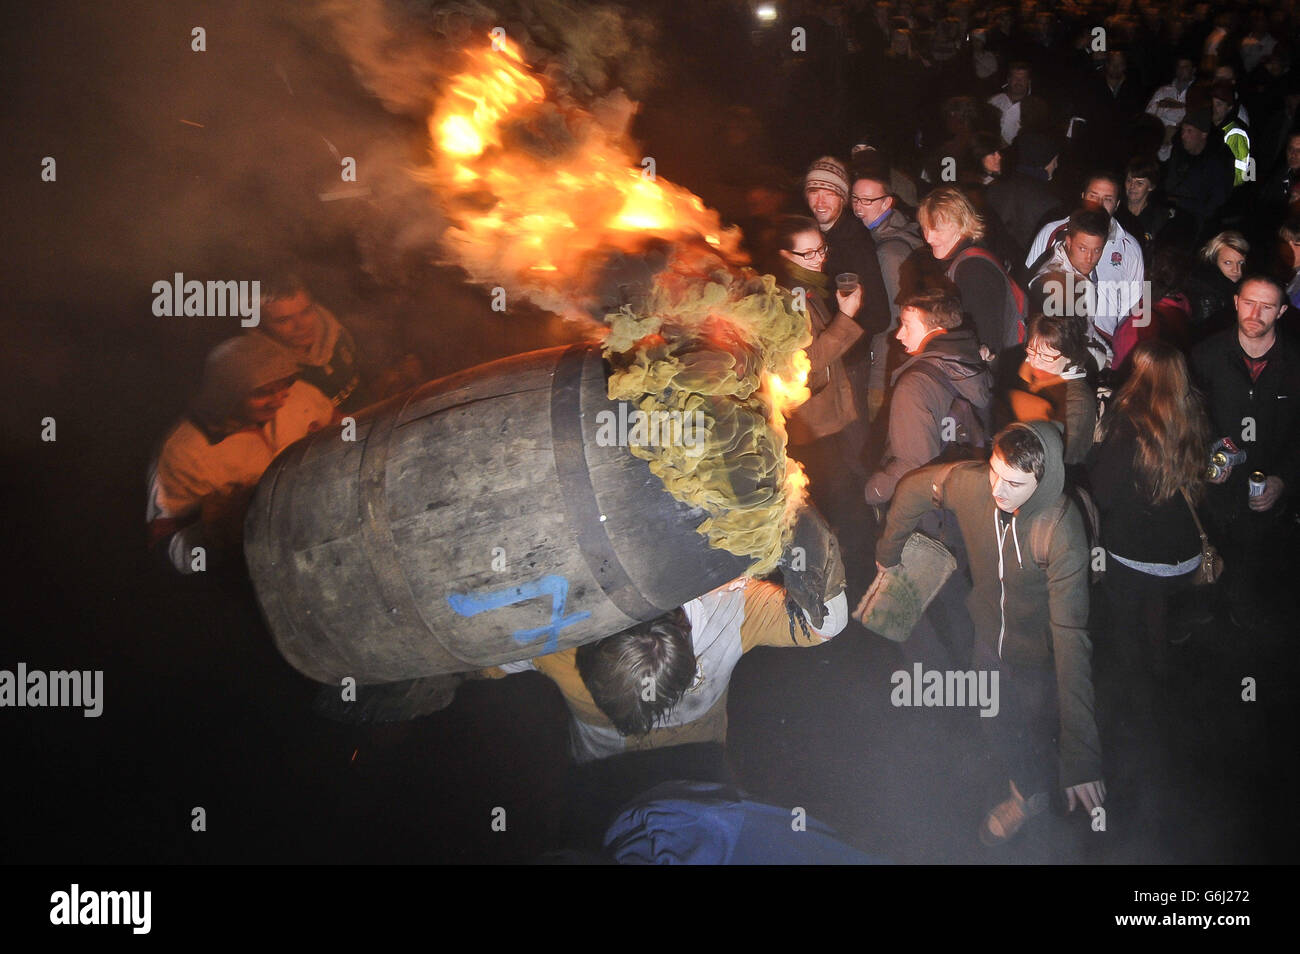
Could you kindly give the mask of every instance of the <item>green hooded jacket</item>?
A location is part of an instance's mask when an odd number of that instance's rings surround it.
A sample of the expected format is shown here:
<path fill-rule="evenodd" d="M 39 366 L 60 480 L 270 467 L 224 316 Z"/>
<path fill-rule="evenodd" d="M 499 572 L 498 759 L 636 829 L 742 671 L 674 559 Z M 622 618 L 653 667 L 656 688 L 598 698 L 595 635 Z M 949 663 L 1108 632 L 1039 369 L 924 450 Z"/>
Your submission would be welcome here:
<path fill-rule="evenodd" d="M 1082 516 L 1071 501 L 1050 536 L 1045 569 L 1035 560 L 1030 543 L 1036 522 L 1055 519 L 1065 482 L 1061 434 L 1052 422 L 1029 422 L 1046 450 L 1044 474 L 1032 496 L 1015 514 L 1006 533 L 1000 536 L 987 463 L 967 462 L 954 466 L 942 486 L 941 506 L 955 514 L 970 562 L 973 588 L 966 602 L 979 639 L 991 642 L 1000 658 L 1019 666 L 1055 666 L 1060 719 L 1059 734 L 1060 776 L 1062 788 L 1102 779 L 1100 744 L 1095 722 L 1091 666 L 1091 642 L 1088 634 L 1090 553 Z M 882 567 L 898 564 L 905 541 L 923 515 L 934 508 L 935 485 L 944 464 L 917 469 L 899 482 L 876 554 Z"/>

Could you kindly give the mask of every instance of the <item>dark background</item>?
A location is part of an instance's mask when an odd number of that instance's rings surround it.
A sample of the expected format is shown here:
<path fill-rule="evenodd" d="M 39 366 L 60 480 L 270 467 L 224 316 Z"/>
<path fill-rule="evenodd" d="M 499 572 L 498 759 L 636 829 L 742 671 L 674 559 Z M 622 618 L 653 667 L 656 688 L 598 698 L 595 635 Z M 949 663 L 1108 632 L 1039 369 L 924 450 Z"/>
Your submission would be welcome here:
<path fill-rule="evenodd" d="M 144 519 L 146 461 L 193 392 L 207 349 L 238 330 L 237 319 L 153 317 L 151 284 L 180 270 L 189 278 L 228 277 L 265 258 L 296 254 L 315 291 L 377 354 L 417 353 L 430 377 L 577 336 L 577 332 L 523 308 L 495 315 L 485 294 L 409 251 L 389 254 L 382 240 L 389 222 L 436 217 L 394 187 L 393 207 L 318 200 L 338 180 L 330 145 L 358 157 L 361 176 L 418 160 L 422 130 L 411 118 L 387 112 L 361 87 L 327 29 L 297 6 L 269 4 L 48 4 L 8 15 L 0 55 L 6 93 L 4 327 L 0 352 L 5 633 L 0 669 L 104 669 L 104 715 L 86 720 L 79 710 L 0 710 L 0 852 L 8 863 L 307 862 L 522 862 L 568 843 L 567 816 L 600 811 L 598 794 L 574 789 L 565 757 L 565 706 L 540 675 L 463 686 L 449 710 L 410 723 L 377 727 L 340 725 L 311 712 L 316 688 L 276 654 L 246 582 L 216 573 L 181 580 L 147 558 Z M 852 625 L 830 645 L 804 651 L 758 649 L 739 665 L 731 690 L 730 762 L 746 789 L 777 804 L 804 807 L 863 849 L 905 863 L 1257 863 L 1295 860 L 1296 653 L 1290 640 L 1251 638 L 1224 624 L 1190 642 L 1176 658 L 1175 732 L 1162 759 L 1149 738 L 1108 745 L 1108 831 L 1093 834 L 1083 818 L 1053 816 L 1005 850 L 983 850 L 974 830 L 1003 783 L 985 757 L 976 710 L 913 710 L 889 705 L 890 674 L 917 659 L 943 666 L 937 646 L 896 647 Z M 729 169 L 760 165 L 784 176 L 797 205 L 799 168 L 822 151 L 790 117 L 764 108 L 769 71 L 753 50 L 743 18 L 642 6 L 659 24 L 657 67 L 636 131 L 660 173 L 724 207 Z M 726 138 L 723 127 L 742 101 L 760 118 L 755 136 Z M 845 541 L 858 596 L 871 556 L 865 541 Z M 1239 702 L 1241 677 L 1257 678 L 1259 702 Z M 190 27 L 206 27 L 208 52 L 190 52 Z M 40 159 L 57 158 L 58 182 L 40 182 Z M 206 808 L 207 832 L 190 831 L 192 807 Z M 58 442 L 40 441 L 41 420 L 56 418 Z M 491 831 L 491 810 L 507 809 L 507 832 Z"/>

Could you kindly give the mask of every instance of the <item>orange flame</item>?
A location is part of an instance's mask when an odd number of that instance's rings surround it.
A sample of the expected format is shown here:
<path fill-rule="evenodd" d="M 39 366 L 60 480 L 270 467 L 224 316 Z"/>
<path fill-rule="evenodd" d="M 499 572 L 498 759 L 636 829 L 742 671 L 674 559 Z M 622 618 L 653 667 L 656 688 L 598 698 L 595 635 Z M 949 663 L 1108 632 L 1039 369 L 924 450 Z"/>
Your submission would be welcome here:
<path fill-rule="evenodd" d="M 806 384 L 811 368 L 810 362 L 805 351 L 798 351 L 792 358 L 794 371 L 792 379 L 786 380 L 771 371 L 767 373 L 767 392 L 772 411 L 773 424 L 783 428 L 784 422 L 790 412 L 809 399 L 810 391 Z"/>
<path fill-rule="evenodd" d="M 734 263 L 744 262 L 737 229 L 723 229 L 719 217 L 694 194 L 651 173 L 652 164 L 635 161 L 625 134 L 635 108 L 627 99 L 610 98 L 598 117 L 574 107 L 568 109 L 549 103 L 544 85 L 529 71 L 517 47 L 504 38 L 491 48 L 470 53 L 471 68 L 454 77 L 429 120 L 434 164 L 428 175 L 457 221 L 445 238 L 473 279 L 535 292 L 538 303 L 564 313 L 580 301 L 588 255 L 605 247 L 633 253 L 643 247 L 647 237 L 675 239 L 696 234 Z M 540 138 L 548 141 L 540 146 L 524 145 Z"/>
<path fill-rule="evenodd" d="M 809 399 L 810 391 L 806 384 L 812 366 L 806 352 L 801 350 L 792 356 L 793 376 L 788 380 L 772 372 L 766 374 L 767 393 L 771 409 L 771 424 L 784 433 L 784 424 L 790 412 Z M 787 457 L 784 485 L 786 499 L 785 516 L 788 521 L 804 506 L 809 479 L 801 463 L 793 458 Z"/>
<path fill-rule="evenodd" d="M 654 175 L 652 161 L 637 158 L 626 132 L 637 107 L 619 92 L 607 97 L 590 112 L 571 104 L 549 101 L 545 84 L 530 71 L 517 47 L 504 38 L 468 55 L 468 69 L 453 78 L 428 119 L 432 164 L 423 174 L 443 201 L 454 224 L 444 235 L 444 246 L 477 283 L 509 286 L 544 308 L 565 315 L 580 314 L 591 293 L 592 260 L 602 261 L 612 251 L 635 253 L 644 249 L 648 239 L 699 239 L 712 249 L 711 265 L 687 269 L 690 282 L 707 282 L 713 268 L 745 264 L 738 228 L 723 229 L 719 215 L 688 190 Z M 781 354 L 780 368 L 792 368 L 785 378 L 769 371 L 762 376 L 771 427 L 783 436 L 785 416 L 810 396 L 806 383 L 810 368 L 806 353 L 798 352 L 789 361 Z M 784 480 L 786 528 L 803 504 L 808 479 L 799 462 L 787 458 Z M 657 282 L 674 280 L 661 274 Z"/>

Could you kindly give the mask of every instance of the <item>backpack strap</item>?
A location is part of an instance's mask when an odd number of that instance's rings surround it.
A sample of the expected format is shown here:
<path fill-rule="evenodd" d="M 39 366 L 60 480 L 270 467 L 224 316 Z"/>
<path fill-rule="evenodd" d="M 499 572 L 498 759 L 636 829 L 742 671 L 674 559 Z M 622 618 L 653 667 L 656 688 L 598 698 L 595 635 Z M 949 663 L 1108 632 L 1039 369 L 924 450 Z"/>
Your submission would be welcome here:
<path fill-rule="evenodd" d="M 935 509 L 943 509 L 943 494 L 947 479 L 955 467 L 968 462 L 962 461 L 954 461 L 940 466 L 932 479 L 932 504 Z"/>
<path fill-rule="evenodd" d="M 1016 309 L 1017 342 L 1021 344 L 1025 343 L 1026 337 L 1025 323 L 1028 316 L 1028 298 L 1025 291 L 1011 276 L 996 255 L 987 249 L 977 245 L 971 245 L 959 252 L 953 259 L 946 273 L 948 279 L 955 282 L 956 271 L 961 262 L 974 258 L 980 258 L 992 264 L 998 271 L 1010 290 L 1012 306 Z"/>
<path fill-rule="evenodd" d="M 1069 224 L 1067 219 L 1055 228 L 1050 234 L 1043 253 L 1029 265 L 1028 272 L 1029 276 L 1035 276 L 1055 250 L 1056 245 L 1063 235 Z"/>
<path fill-rule="evenodd" d="M 917 370 L 943 386 L 954 401 L 960 396 L 952 384 L 951 379 L 938 368 L 933 361 L 927 361 L 922 357 L 912 363 L 908 370 Z"/>
<path fill-rule="evenodd" d="M 907 370 L 915 369 L 941 384 L 949 395 L 950 399 L 948 410 L 950 414 L 953 407 L 959 400 L 966 400 L 984 433 L 980 436 L 985 442 L 984 447 L 990 442 L 992 432 L 988 418 L 988 409 L 977 407 L 960 393 L 952 382 L 952 379 L 936 366 L 934 361 L 917 360 Z M 974 367 L 964 362 L 957 362 L 963 367 Z"/>
<path fill-rule="evenodd" d="M 1035 522 L 1030 533 L 1030 551 L 1033 559 L 1040 568 L 1045 570 L 1048 565 L 1052 541 L 1057 528 L 1063 520 L 1070 503 L 1070 496 L 1063 490 L 1053 507 Z"/>

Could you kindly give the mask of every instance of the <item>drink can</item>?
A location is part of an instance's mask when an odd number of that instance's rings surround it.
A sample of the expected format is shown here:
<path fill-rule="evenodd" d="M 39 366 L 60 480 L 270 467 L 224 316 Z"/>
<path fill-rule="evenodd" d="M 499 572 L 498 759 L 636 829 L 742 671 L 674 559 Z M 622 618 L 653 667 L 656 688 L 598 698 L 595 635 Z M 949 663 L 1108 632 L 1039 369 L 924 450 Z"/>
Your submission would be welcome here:
<path fill-rule="evenodd" d="M 1248 481 L 1248 493 L 1249 497 L 1257 497 L 1264 494 L 1266 486 L 1266 480 L 1265 475 L 1257 471 L 1251 474 Z"/>

